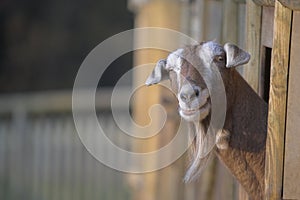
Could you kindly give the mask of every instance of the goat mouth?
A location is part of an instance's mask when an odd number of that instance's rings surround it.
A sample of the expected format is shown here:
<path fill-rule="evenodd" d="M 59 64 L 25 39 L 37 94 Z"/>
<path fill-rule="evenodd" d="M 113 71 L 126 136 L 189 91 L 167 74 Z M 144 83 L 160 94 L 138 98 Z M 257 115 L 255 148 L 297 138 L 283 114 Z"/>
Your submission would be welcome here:
<path fill-rule="evenodd" d="M 180 108 L 179 112 L 181 116 L 189 121 L 199 119 L 197 120 L 202 120 L 208 116 L 210 109 L 210 103 L 207 101 L 205 104 L 197 108 L 184 109 L 180 107 Z"/>

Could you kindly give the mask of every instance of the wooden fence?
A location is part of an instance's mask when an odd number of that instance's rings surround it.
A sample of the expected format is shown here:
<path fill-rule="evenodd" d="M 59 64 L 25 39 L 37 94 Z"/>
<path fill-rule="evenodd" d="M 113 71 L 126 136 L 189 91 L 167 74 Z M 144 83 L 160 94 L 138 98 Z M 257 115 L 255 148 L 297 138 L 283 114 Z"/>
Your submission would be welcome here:
<path fill-rule="evenodd" d="M 71 200 L 94 199 L 117 200 L 130 199 L 130 190 L 123 173 L 116 171 L 105 166 L 92 157 L 81 143 L 74 126 L 71 109 L 71 91 L 63 92 L 49 92 L 36 94 L 16 95 L 0 96 L 0 200 L 20 199 L 27 200 L 43 200 L 52 199 Z M 127 146 L 115 136 L 122 132 L 116 125 L 109 110 L 110 100 L 110 90 L 100 92 L 102 94 L 96 98 L 96 107 L 100 122 L 105 132 L 112 141 L 120 143 L 120 146 Z M 121 118 L 122 123 L 129 123 L 129 119 L 125 112 L 129 107 L 121 102 L 117 107 L 118 116 Z M 77 123 L 86 131 L 94 131 L 89 128 L 89 118 L 83 110 L 82 115 L 82 120 Z M 108 156 L 119 158 L 116 156 L 107 151 Z"/>

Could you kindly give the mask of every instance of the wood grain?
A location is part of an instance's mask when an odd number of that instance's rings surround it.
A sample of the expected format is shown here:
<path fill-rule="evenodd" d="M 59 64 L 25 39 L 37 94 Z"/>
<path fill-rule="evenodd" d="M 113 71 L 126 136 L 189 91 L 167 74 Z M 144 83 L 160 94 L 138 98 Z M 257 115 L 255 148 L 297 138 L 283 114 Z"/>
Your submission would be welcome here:
<path fill-rule="evenodd" d="M 285 6 L 289 8 L 294 10 L 298 10 L 299 12 L 300 8 L 300 1 L 298 0 L 280 0 L 281 3 Z"/>
<path fill-rule="evenodd" d="M 262 45 L 266 47 L 272 48 L 273 44 L 273 39 L 274 15 L 274 7 L 263 7 L 262 20 L 262 40 Z"/>
<path fill-rule="evenodd" d="M 282 195 L 282 187 L 283 165 L 284 146 L 285 128 L 286 108 L 287 88 L 288 74 L 289 62 L 290 36 L 292 15 L 292 11 L 284 6 L 278 1 L 276 1 L 275 6 L 273 51 L 272 55 L 270 85 L 269 113 L 268 120 L 268 131 L 266 149 L 266 162 L 265 189 L 266 199 L 281 199 Z"/>
<path fill-rule="evenodd" d="M 228 41 L 233 42 L 231 43 L 237 44 L 238 40 L 238 17 L 237 19 L 238 13 L 238 4 L 235 2 L 231 0 L 224 0 L 223 3 L 223 18 L 222 37 L 222 42 L 224 43 Z"/>
<path fill-rule="evenodd" d="M 294 10 L 300 10 L 300 1 L 298 0 L 279 0 L 280 3 L 286 7 L 291 9 Z M 274 6 L 275 4 L 275 0 L 253 0 L 253 3 L 254 1 L 257 5 L 264 6 Z"/>
<path fill-rule="evenodd" d="M 264 6 L 274 6 L 275 4 L 275 0 L 253 0 L 253 3 L 254 1 L 257 5 Z"/>
<path fill-rule="evenodd" d="M 251 1 L 247 1 L 246 8 L 246 35 L 247 33 L 246 40 L 246 48 L 249 53 L 250 53 L 251 57 L 250 61 L 244 68 L 244 76 L 247 81 L 256 92 L 258 92 L 259 88 L 260 76 L 260 65 L 261 37 L 261 26 L 262 8 Z M 249 198 L 247 194 L 244 189 L 240 186 L 239 189 L 239 199 L 242 200 L 248 200 Z"/>
<path fill-rule="evenodd" d="M 244 76 L 247 81 L 255 91 L 258 91 L 259 87 L 260 68 L 260 64 L 261 38 L 261 24 L 262 8 L 251 1 L 247 1 L 247 14 L 246 12 L 247 20 L 246 30 L 247 36 L 247 41 L 246 48 L 249 53 L 250 53 L 251 57 L 250 61 L 249 62 L 244 68 Z"/>
<path fill-rule="evenodd" d="M 299 104 L 300 94 L 299 92 L 300 88 L 300 67 L 299 69 L 300 58 L 299 54 L 300 48 L 300 12 L 294 12 L 293 17 L 293 26 L 292 31 L 290 59 L 289 80 L 287 110 L 286 134 L 285 147 L 284 174 L 283 191 L 283 195 L 284 199 L 300 199 L 300 153 L 300 139 L 299 128 L 298 128 L 300 120 L 300 108 Z"/>
<path fill-rule="evenodd" d="M 161 199 L 172 199 L 172 195 L 177 194 L 179 198 L 183 195 L 183 187 L 174 192 L 174 184 L 178 184 L 179 181 L 175 181 L 170 178 L 179 179 L 177 176 L 183 177 L 183 173 L 172 176 L 172 172 L 164 169 L 160 174 L 156 172 L 147 173 L 138 175 L 137 176 L 133 184 L 133 199 L 142 199 L 146 200 Z M 175 1 L 171 3 L 166 0 L 161 1 L 150 1 L 141 7 L 136 11 L 135 22 L 135 27 L 156 27 L 169 28 L 175 30 L 180 30 L 181 8 L 180 3 Z M 138 124 L 143 126 L 150 123 L 150 118 L 147 114 L 151 106 L 157 104 L 161 104 L 162 99 L 166 98 L 169 94 L 165 92 L 164 87 L 154 86 L 143 88 L 136 91 L 133 107 L 134 118 Z M 174 123 L 168 122 L 168 130 L 166 129 L 162 130 L 157 136 L 145 139 L 147 141 L 138 141 L 134 143 L 133 152 L 151 152 L 159 149 L 161 142 L 167 140 L 176 133 L 174 126 L 175 120 Z M 156 63 L 158 60 L 166 57 L 169 52 L 164 52 L 157 49 L 143 49 L 141 50 L 135 51 L 134 58 L 135 66 L 152 63 Z M 149 70 L 142 70 L 134 72 L 134 80 L 135 88 L 144 83 L 147 77 L 151 72 L 153 68 L 149 65 Z M 154 42 L 167 39 L 166 35 L 160 34 L 152 35 L 144 34 L 135 35 L 136 42 L 149 41 Z M 153 119 L 153 128 L 147 129 L 147 133 L 151 134 L 157 129 L 162 118 L 161 114 L 155 113 Z M 154 165 L 157 161 L 157 159 L 147 160 L 143 161 L 143 165 L 148 166 Z M 174 44 L 174 48 L 176 48 L 180 41 L 172 41 Z M 160 185 L 164 185 L 164 190 L 159 190 Z M 177 105 L 173 105 L 173 110 L 177 111 Z M 168 10 L 173 12 L 165 12 Z M 182 170 L 177 168 L 174 170 Z"/>

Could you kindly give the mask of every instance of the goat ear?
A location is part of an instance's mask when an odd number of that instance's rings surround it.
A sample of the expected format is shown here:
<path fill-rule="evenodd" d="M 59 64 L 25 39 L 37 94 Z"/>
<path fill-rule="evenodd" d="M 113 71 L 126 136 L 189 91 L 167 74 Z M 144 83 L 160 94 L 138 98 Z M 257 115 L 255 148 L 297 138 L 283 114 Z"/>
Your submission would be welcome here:
<path fill-rule="evenodd" d="M 166 65 L 167 63 L 165 59 L 161 59 L 163 60 L 159 60 L 156 65 L 150 76 L 148 77 L 145 83 L 148 86 L 159 83 L 159 82 L 168 78 L 168 71 L 166 69 Z"/>
<path fill-rule="evenodd" d="M 226 53 L 226 67 L 229 68 L 234 67 L 248 63 L 248 62 L 250 59 L 250 54 L 241 49 L 235 45 L 233 44 L 227 43 L 224 45 L 224 49 Z"/>

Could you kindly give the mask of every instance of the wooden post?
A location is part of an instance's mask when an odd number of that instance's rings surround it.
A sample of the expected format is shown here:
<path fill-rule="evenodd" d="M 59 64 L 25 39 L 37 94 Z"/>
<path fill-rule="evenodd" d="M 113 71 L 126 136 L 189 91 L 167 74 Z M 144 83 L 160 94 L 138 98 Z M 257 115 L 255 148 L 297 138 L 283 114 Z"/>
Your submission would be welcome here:
<path fill-rule="evenodd" d="M 277 0 L 275 3 L 274 29 L 274 33 L 272 57 L 271 67 L 270 88 L 269 106 L 268 127 L 268 131 L 266 148 L 265 195 L 266 199 L 282 199 L 283 166 L 284 147 L 285 133 L 287 89 L 288 79 L 289 57 L 292 11 L 284 6 Z"/>
<path fill-rule="evenodd" d="M 146 27 L 156 27 L 167 28 L 180 31 L 181 13 L 181 3 L 177 0 L 150 0 L 146 1 L 131 1 L 131 6 L 136 7 L 135 12 L 135 28 Z M 178 185 L 183 182 L 177 177 L 180 173 L 173 173 L 170 170 L 163 173 L 154 172 L 131 176 L 135 176 L 135 183 L 133 183 L 133 199 L 153 200 L 158 199 L 174 199 L 173 196 L 177 194 L 180 199 L 179 189 L 173 185 L 176 184 Z M 162 104 L 172 98 L 165 88 L 158 86 L 147 87 L 141 88 L 135 93 L 134 98 L 133 111 L 135 122 L 142 126 L 149 124 L 147 123 L 154 123 L 154 127 L 158 127 L 159 122 L 162 120 L 162 116 L 158 115 L 154 116 L 152 122 L 151 121 L 148 115 L 150 107 L 156 104 Z M 145 64 L 149 64 L 149 70 L 144 70 L 141 72 L 136 72 L 133 76 L 135 86 L 145 82 L 146 78 L 151 72 L 155 64 L 159 59 L 166 58 L 169 52 L 165 52 L 157 49 L 143 49 L 135 52 L 134 55 L 134 65 L 137 66 Z M 172 122 L 168 118 L 168 122 L 164 125 L 168 128 L 164 128 L 158 135 L 142 141 L 138 141 L 133 145 L 134 152 L 149 152 L 160 149 L 163 143 L 161 142 L 172 138 L 171 135 L 176 133 L 175 128 L 177 120 Z M 135 35 L 135 40 L 143 41 L 147 40 L 154 41 L 158 40 L 162 41 L 168 39 L 161 35 L 143 35 Z M 176 111 L 178 105 L 174 104 L 171 110 Z M 146 162 L 157 162 L 154 160 L 152 161 L 145 161 L 144 165 L 151 164 Z M 154 129 L 148 129 L 149 134 L 153 133 Z M 181 41 L 174 41 L 174 47 Z M 159 187 L 163 187 L 164 190 L 159 190 Z"/>
<path fill-rule="evenodd" d="M 246 42 L 246 48 L 249 53 L 250 53 L 251 57 L 250 62 L 245 66 L 244 67 L 244 76 L 247 81 L 251 86 L 258 94 L 259 90 L 260 80 L 261 65 L 260 67 L 261 45 L 261 25 L 262 11 L 262 7 L 257 5 L 253 2 L 251 1 L 247 1 L 246 14 L 246 35 L 247 33 Z M 249 198 L 247 194 L 244 189 L 240 186 L 239 191 L 239 199 L 242 200 L 248 200 Z"/>
<path fill-rule="evenodd" d="M 299 54 L 300 48 L 300 11 L 295 12 L 294 10 L 293 17 L 293 24 L 291 41 L 290 60 L 289 74 L 288 95 L 287 107 L 286 130 L 285 148 L 284 165 L 283 195 L 283 199 L 300 199 L 300 153 L 300 144 L 299 146 L 300 138 L 299 130 L 298 128 L 300 120 L 300 108 L 299 103 L 300 95 L 299 91 L 300 87 L 300 67 L 299 69 L 300 58 Z"/>
<path fill-rule="evenodd" d="M 237 44 L 238 42 L 238 5 L 236 1 L 230 0 L 224 0 L 223 3 L 223 18 L 222 43 L 229 41 L 229 42 Z"/>
<path fill-rule="evenodd" d="M 249 53 L 250 53 L 251 57 L 250 61 L 244 68 L 244 75 L 247 81 L 256 92 L 260 91 L 259 90 L 260 72 L 260 66 L 261 36 L 261 26 L 262 8 L 251 1 L 247 1 L 247 8 L 246 17 L 247 21 L 246 30 L 247 35 L 246 48 Z"/>

